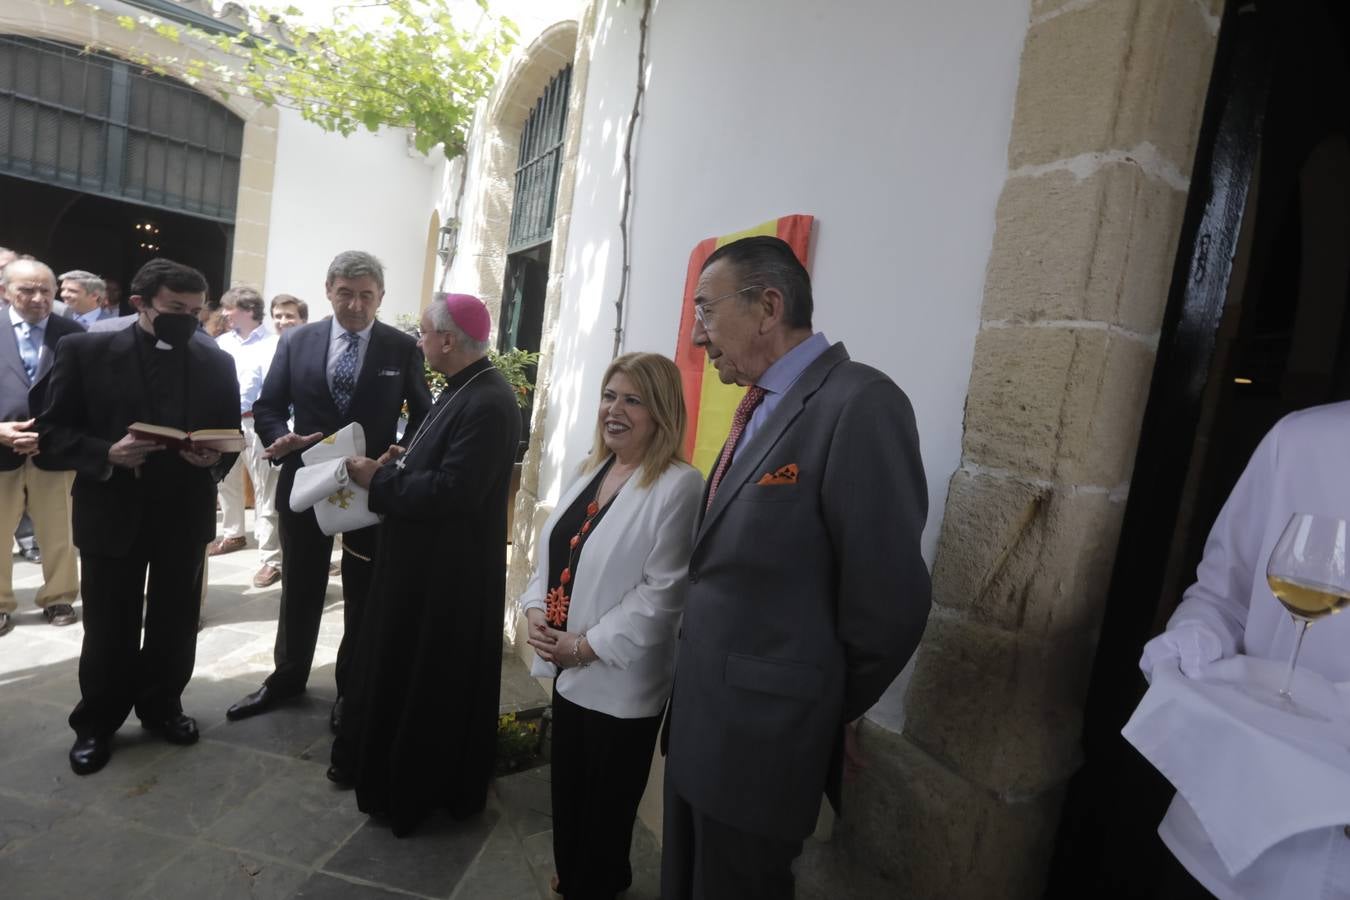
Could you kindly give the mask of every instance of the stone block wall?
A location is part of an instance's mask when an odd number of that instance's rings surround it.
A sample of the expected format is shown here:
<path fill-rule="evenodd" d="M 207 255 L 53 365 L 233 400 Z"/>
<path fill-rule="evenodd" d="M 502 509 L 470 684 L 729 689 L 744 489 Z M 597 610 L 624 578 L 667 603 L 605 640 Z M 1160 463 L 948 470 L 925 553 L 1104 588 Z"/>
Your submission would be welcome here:
<path fill-rule="evenodd" d="M 865 722 L 861 739 L 871 767 L 846 793 L 845 814 L 818 869 L 900 897 L 1040 897 L 1059 819 L 1063 785 L 1078 765 L 1083 705 L 1166 300 L 1218 30 L 1221 0 L 1035 0 L 1025 42 L 1010 144 L 1008 177 L 1000 201 L 965 412 L 962 465 L 951 481 L 934 574 L 934 607 L 908 694 L 906 725 L 898 736 Z"/>

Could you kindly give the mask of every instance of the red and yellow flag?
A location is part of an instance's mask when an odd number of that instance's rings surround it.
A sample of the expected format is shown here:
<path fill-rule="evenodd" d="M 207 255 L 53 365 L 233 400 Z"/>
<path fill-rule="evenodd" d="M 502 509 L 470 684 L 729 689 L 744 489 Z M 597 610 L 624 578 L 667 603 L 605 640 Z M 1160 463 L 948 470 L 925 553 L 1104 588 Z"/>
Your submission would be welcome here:
<path fill-rule="evenodd" d="M 697 244 L 690 256 L 687 272 L 682 311 L 674 358 L 681 373 L 689 425 L 685 447 L 686 458 L 707 476 L 714 466 L 730 428 L 733 413 L 744 392 L 744 387 L 722 384 L 703 350 L 693 345 L 691 338 L 694 321 L 693 302 L 702 265 L 715 249 L 741 238 L 760 235 L 778 236 L 789 244 L 798 258 L 809 271 L 808 252 L 813 216 L 795 213 L 753 227 L 719 237 L 706 239 Z"/>

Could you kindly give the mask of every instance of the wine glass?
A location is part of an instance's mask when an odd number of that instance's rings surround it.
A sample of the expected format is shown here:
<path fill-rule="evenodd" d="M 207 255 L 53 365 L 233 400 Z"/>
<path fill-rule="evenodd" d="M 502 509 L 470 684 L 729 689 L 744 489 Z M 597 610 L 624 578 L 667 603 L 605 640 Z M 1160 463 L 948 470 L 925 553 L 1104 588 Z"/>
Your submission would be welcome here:
<path fill-rule="evenodd" d="M 1307 629 L 1314 620 L 1336 613 L 1350 604 L 1350 569 L 1347 565 L 1347 550 L 1350 543 L 1350 528 L 1345 520 L 1316 514 L 1294 513 L 1285 527 L 1270 557 L 1267 568 L 1267 580 L 1272 592 L 1290 613 L 1298 629 L 1283 685 L 1278 694 L 1279 705 L 1287 711 L 1310 718 L 1326 719 L 1294 701 L 1291 690 L 1296 664 Z"/>

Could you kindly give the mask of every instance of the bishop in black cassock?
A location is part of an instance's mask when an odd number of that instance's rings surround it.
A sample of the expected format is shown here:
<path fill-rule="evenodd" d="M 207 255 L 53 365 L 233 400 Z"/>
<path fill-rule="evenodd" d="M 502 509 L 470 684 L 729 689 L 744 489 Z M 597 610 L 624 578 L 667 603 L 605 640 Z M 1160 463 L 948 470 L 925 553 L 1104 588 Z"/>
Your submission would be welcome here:
<path fill-rule="evenodd" d="M 392 447 L 379 461 L 353 457 L 347 464 L 352 480 L 370 489 L 370 508 L 382 515 L 370 597 L 355 660 L 346 714 L 334 746 L 329 777 L 340 784 L 354 784 L 361 811 L 387 818 L 398 836 L 407 835 L 432 809 L 445 808 L 458 818 L 483 809 L 495 754 L 504 606 L 508 488 L 522 426 L 513 389 L 485 356 L 491 318 L 479 299 L 440 294 L 423 316 L 421 345 L 429 365 L 448 376 L 447 384 L 407 449 Z"/>

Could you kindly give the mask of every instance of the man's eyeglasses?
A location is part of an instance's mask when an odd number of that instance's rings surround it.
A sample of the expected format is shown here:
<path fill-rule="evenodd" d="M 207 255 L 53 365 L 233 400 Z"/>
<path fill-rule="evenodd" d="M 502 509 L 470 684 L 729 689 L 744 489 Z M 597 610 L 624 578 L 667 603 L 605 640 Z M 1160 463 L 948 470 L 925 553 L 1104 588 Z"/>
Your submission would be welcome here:
<path fill-rule="evenodd" d="M 694 305 L 694 315 L 700 325 L 706 328 L 713 314 L 710 308 L 721 301 L 748 291 L 762 289 L 764 285 L 753 284 Z"/>

